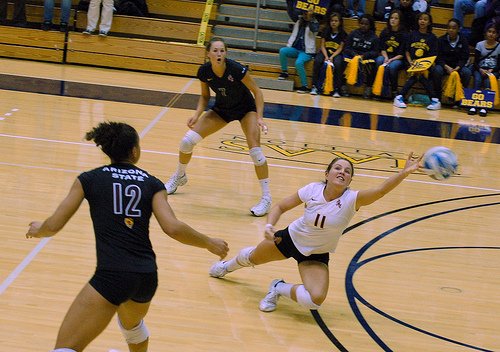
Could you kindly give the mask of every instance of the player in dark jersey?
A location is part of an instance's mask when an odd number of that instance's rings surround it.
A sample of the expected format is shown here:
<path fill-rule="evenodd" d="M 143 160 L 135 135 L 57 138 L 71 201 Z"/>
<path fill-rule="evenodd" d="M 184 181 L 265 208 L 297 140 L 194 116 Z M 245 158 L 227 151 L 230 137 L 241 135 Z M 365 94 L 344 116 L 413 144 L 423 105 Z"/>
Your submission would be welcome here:
<path fill-rule="evenodd" d="M 248 68 L 235 61 L 226 58 L 227 46 L 221 38 L 213 38 L 206 47 L 209 61 L 200 67 L 197 75 L 201 83 L 201 94 L 195 114 L 188 120 L 187 124 L 190 129 L 181 140 L 179 151 L 179 161 L 177 169 L 165 185 L 168 194 L 173 194 L 179 187 L 187 183 L 186 168 L 191 158 L 194 147 L 204 138 L 219 130 L 232 121 L 238 120 L 246 137 L 250 155 L 254 164 L 256 175 L 259 180 L 262 192 L 262 197 L 259 203 L 250 209 L 251 213 L 255 216 L 263 216 L 269 211 L 271 204 L 271 196 L 269 186 L 268 165 L 260 145 L 260 130 L 267 134 L 267 127 L 263 120 L 263 114 L 264 104 L 262 92 L 248 73 Z M 214 91 L 216 96 L 214 105 L 205 113 L 210 97 L 210 88 Z"/>
<path fill-rule="evenodd" d="M 149 223 L 152 212 L 165 233 L 179 242 L 206 249 L 222 258 L 226 256 L 229 248 L 224 240 L 203 235 L 177 219 L 167 201 L 167 194 L 161 181 L 147 172 L 135 166 L 140 156 L 139 136 L 134 128 L 124 123 L 106 122 L 100 124 L 86 134 L 86 140 L 94 140 L 111 159 L 112 163 L 81 174 L 75 181 L 66 197 L 51 216 L 43 222 L 33 221 L 25 237 L 50 237 L 59 232 L 79 208 L 84 198 L 88 201 L 96 239 L 97 265 L 94 275 L 77 296 L 68 311 L 60 328 L 54 352 L 70 352 L 81 351 L 105 329 L 114 314 L 118 313 L 119 326 L 132 352 L 147 351 L 149 333 L 143 321 L 157 287 L 157 269 L 155 255 L 149 237 Z"/>

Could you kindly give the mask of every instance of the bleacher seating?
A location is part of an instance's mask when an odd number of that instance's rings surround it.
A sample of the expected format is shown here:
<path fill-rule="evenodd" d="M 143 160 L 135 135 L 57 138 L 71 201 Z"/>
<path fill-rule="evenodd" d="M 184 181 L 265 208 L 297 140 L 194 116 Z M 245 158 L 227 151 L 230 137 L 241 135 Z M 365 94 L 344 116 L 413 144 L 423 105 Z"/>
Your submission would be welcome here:
<path fill-rule="evenodd" d="M 0 56 L 65 63 L 71 63 L 194 76 L 198 66 L 204 61 L 204 47 L 196 45 L 201 18 L 205 9 L 205 0 L 158 0 L 148 2 L 150 18 L 115 15 L 109 37 L 83 36 L 80 32 L 86 27 L 86 12 L 77 9 L 78 0 L 73 0 L 71 18 L 75 20 L 67 34 L 54 31 L 45 32 L 32 28 L 0 27 Z M 212 23 L 207 27 L 206 40 L 213 34 L 220 36 L 228 35 L 227 39 L 232 57 L 248 65 L 255 76 L 265 78 L 275 78 L 280 72 L 277 51 L 285 44 L 290 32 L 291 21 L 286 14 L 285 1 L 267 0 L 260 19 L 259 42 L 257 48 L 252 48 L 255 20 L 249 17 L 255 16 L 255 2 L 250 0 L 227 0 L 219 7 L 214 4 L 209 17 Z M 431 11 L 434 21 L 434 32 L 438 37 L 445 33 L 445 26 L 452 13 L 453 0 L 439 0 L 445 6 L 432 6 Z M 31 25 L 43 22 L 43 0 L 30 0 L 27 6 L 27 18 Z M 358 27 L 358 21 L 354 19 L 344 18 L 344 26 L 347 32 Z M 373 12 L 375 0 L 367 0 L 366 7 L 367 13 Z M 385 22 L 376 21 L 377 35 L 386 26 Z M 466 15 L 465 26 L 471 26 L 472 15 Z M 298 80 L 292 65 L 289 70 L 291 78 Z M 56 3 L 54 22 L 58 23 L 59 11 Z M 307 66 L 307 73 L 311 77 L 312 69 L 312 61 Z M 248 17 L 238 15 L 242 10 Z M 231 23 L 235 19 L 238 26 Z M 13 6 L 9 4 L 10 14 Z"/>
<path fill-rule="evenodd" d="M 195 75 L 200 64 L 204 62 L 205 48 L 196 44 L 200 26 L 200 19 L 205 9 L 205 2 L 192 0 L 165 0 L 152 2 L 149 8 L 152 17 L 139 17 L 115 15 L 110 36 L 104 38 L 97 36 L 86 36 L 81 33 L 86 27 L 86 12 L 77 9 L 78 0 L 73 0 L 70 29 L 67 34 L 53 30 L 45 32 L 39 29 L 0 26 L 0 56 L 63 63 L 80 64 L 191 76 Z M 43 20 L 43 1 L 26 5 L 27 17 L 30 27 L 38 28 Z M 57 2 L 53 20 L 57 25 L 60 13 Z M 210 38 L 212 26 L 208 25 L 205 38 Z M 213 6 L 210 18 L 214 18 L 217 7 Z M 13 4 L 9 4 L 9 10 L 12 11 Z"/>

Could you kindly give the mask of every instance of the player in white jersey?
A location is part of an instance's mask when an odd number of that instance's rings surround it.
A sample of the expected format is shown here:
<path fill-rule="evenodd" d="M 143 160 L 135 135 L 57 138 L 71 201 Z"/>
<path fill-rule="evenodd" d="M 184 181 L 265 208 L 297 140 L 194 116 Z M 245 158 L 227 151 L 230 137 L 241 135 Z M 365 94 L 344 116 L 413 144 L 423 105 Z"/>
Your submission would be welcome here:
<path fill-rule="evenodd" d="M 340 237 L 359 208 L 370 204 L 381 198 L 396 187 L 410 174 L 419 168 L 421 157 L 415 160 L 411 152 L 403 169 L 375 187 L 364 190 L 356 191 L 349 188 L 355 170 L 349 159 L 335 158 L 328 166 L 325 173 L 325 181 L 311 183 L 274 205 L 268 215 L 265 233 L 265 239 L 256 246 L 242 249 L 237 256 L 227 261 L 217 261 L 209 271 L 210 276 L 220 278 L 233 271 L 238 269 L 286 259 L 292 257 L 298 262 L 298 267 L 303 283 L 291 284 L 278 279 L 272 281 L 268 293 L 261 301 L 259 307 L 261 311 L 270 312 L 276 309 L 278 299 L 281 295 L 290 298 L 306 308 L 317 310 L 326 298 L 329 286 L 329 253 L 334 252 Z M 305 202 L 304 215 L 282 230 L 276 231 L 275 225 L 283 213 L 298 206 Z"/>

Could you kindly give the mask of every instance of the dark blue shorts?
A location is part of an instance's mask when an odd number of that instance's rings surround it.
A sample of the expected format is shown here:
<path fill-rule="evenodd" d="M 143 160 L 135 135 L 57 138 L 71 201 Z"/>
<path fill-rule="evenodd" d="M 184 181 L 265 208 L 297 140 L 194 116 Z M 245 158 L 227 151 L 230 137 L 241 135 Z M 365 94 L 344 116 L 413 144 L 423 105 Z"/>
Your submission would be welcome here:
<path fill-rule="evenodd" d="M 287 228 L 278 231 L 274 234 L 275 238 L 275 245 L 284 256 L 288 258 L 292 257 L 299 263 L 306 261 L 317 261 L 328 265 L 329 259 L 329 253 L 313 254 L 306 256 L 299 252 L 299 251 L 294 244 L 291 238 L 287 226 Z"/>
<path fill-rule="evenodd" d="M 132 300 L 139 303 L 146 303 L 151 301 L 156 291 L 158 284 L 158 279 L 157 272 L 143 273 L 125 272 L 101 270 L 97 270 L 89 282 L 91 286 L 95 289 L 106 299 L 111 303 L 115 305 L 119 305 L 129 300 Z"/>
<path fill-rule="evenodd" d="M 239 121 L 243 119 L 248 112 L 256 112 L 256 107 L 255 102 L 252 101 L 233 109 L 227 109 L 221 108 L 215 105 L 211 109 L 218 114 L 224 121 L 228 123 L 232 121 Z"/>

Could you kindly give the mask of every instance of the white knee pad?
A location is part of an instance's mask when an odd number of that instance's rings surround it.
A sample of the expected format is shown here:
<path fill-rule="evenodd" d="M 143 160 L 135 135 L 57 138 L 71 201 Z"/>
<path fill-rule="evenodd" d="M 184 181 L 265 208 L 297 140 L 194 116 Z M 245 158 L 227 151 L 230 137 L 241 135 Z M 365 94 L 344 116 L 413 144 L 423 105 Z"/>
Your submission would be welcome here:
<path fill-rule="evenodd" d="M 314 303 L 311 298 L 310 293 L 305 289 L 304 285 L 300 285 L 297 289 L 296 292 L 297 302 L 302 306 L 309 309 L 316 310 L 320 308 L 320 306 Z"/>
<path fill-rule="evenodd" d="M 142 342 L 143 342 L 149 338 L 149 332 L 143 320 L 135 327 L 129 330 L 126 330 L 121 323 L 119 317 L 118 320 L 118 324 L 127 343 L 130 344 L 138 344 Z"/>
<path fill-rule="evenodd" d="M 255 166 L 261 166 L 265 164 L 266 160 L 266 158 L 262 151 L 262 148 L 260 147 L 255 147 L 250 149 L 249 154 L 253 161 Z"/>
<path fill-rule="evenodd" d="M 67 348 L 60 348 L 56 349 L 51 351 L 52 352 L 76 352 L 75 350 Z"/>
<path fill-rule="evenodd" d="M 255 247 L 248 247 L 241 250 L 240 251 L 237 256 L 237 261 L 241 266 L 246 267 L 254 266 L 254 265 L 250 260 L 249 258 L 255 249 Z"/>
<path fill-rule="evenodd" d="M 188 130 L 183 138 L 182 138 L 179 149 L 182 153 L 187 154 L 191 154 L 193 150 L 195 145 L 200 142 L 203 138 L 196 132 L 192 130 Z"/>

